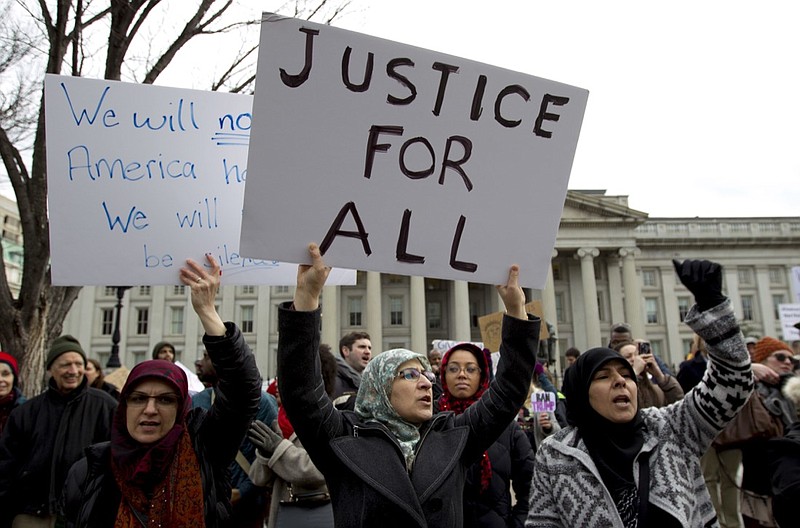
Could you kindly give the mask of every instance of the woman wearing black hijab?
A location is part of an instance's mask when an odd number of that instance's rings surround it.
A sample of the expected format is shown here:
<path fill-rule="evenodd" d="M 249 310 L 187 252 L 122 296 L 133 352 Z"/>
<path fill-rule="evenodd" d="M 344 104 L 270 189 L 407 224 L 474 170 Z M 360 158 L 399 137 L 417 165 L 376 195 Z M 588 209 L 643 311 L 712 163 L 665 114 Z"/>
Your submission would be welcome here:
<path fill-rule="evenodd" d="M 750 359 L 729 300 L 721 294 L 721 266 L 710 261 L 687 261 L 674 264 L 680 280 L 694 294 L 696 303 L 684 321 L 708 343 L 709 365 L 702 381 L 679 402 L 664 408 L 638 409 L 636 377 L 629 363 L 615 351 L 605 348 L 595 348 L 583 353 L 566 373 L 562 389 L 568 402 L 568 427 L 545 440 L 536 454 L 529 512 L 525 526 L 603 526 L 625 528 L 652 526 L 667 527 L 673 526 L 694 527 L 717 526 L 715 513 L 701 472 L 699 460 L 714 438 L 744 405 L 753 388 Z"/>

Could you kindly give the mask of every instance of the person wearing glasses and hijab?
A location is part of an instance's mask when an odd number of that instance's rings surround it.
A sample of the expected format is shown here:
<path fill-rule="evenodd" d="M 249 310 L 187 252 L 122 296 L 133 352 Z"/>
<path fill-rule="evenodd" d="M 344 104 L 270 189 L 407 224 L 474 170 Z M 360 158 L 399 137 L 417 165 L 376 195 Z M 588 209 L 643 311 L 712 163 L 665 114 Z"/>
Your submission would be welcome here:
<path fill-rule="evenodd" d="M 206 266 L 189 259 L 180 272 L 180 280 L 191 289 L 192 304 L 205 330 L 203 343 L 219 376 L 217 396 L 209 411 L 192 407 L 186 373 L 170 360 L 156 359 L 142 362 L 132 369 L 121 392 L 120 401 L 113 419 L 110 441 L 87 447 L 86 457 L 72 465 L 65 485 L 60 515 L 66 527 L 141 527 L 188 528 L 225 526 L 231 510 L 230 499 L 231 490 L 228 469 L 259 406 L 261 381 L 254 357 L 234 323 L 224 323 L 216 311 L 214 302 L 220 283 L 220 267 L 208 253 Z"/>
<path fill-rule="evenodd" d="M 330 268 L 325 267 L 317 244 L 309 244 L 311 265 L 299 265 L 294 302 L 282 305 L 279 311 L 278 382 L 284 406 L 297 434 L 317 467 L 325 477 L 331 497 L 335 527 L 461 527 L 463 523 L 463 494 L 466 472 L 485 452 L 515 417 L 525 398 L 535 363 L 535 354 L 541 321 L 526 314 L 524 293 L 518 282 L 519 267 L 511 266 L 507 284 L 497 288 L 507 310 L 503 322 L 501 357 L 495 379 L 481 398 L 461 414 L 442 412 L 434 415 L 432 411 L 432 383 L 435 378 L 425 355 L 402 349 L 394 349 L 376 355 L 364 369 L 353 412 L 334 409 L 322 382 L 318 352 L 321 315 L 319 298 Z"/>
<path fill-rule="evenodd" d="M 499 437 L 468 470 L 464 492 L 464 528 L 522 528 L 527 514 L 530 485 L 533 471 L 533 452 L 527 436 L 514 419 L 507 426 Z M 491 375 L 491 357 L 488 352 L 471 343 L 460 343 L 450 348 L 442 358 L 440 373 L 443 393 L 438 402 L 439 411 L 451 411 L 458 415 L 462 414 L 480 399 L 489 388 Z M 516 502 L 512 505 L 511 488 L 512 484 Z"/>
<path fill-rule="evenodd" d="M 708 366 L 701 381 L 679 401 L 663 408 L 638 409 L 636 376 L 630 363 L 616 351 L 606 348 L 594 348 L 584 352 L 566 372 L 562 389 L 567 399 L 568 427 L 545 439 L 535 455 L 531 497 L 526 528 L 596 526 L 620 528 L 650 527 L 696 527 L 717 526 L 716 514 L 701 471 L 700 459 L 717 435 L 745 404 L 754 388 L 749 356 L 730 301 L 722 293 L 722 267 L 705 259 L 673 262 L 680 281 L 694 295 L 696 303 L 686 316 L 685 323 L 706 341 L 708 353 Z"/>

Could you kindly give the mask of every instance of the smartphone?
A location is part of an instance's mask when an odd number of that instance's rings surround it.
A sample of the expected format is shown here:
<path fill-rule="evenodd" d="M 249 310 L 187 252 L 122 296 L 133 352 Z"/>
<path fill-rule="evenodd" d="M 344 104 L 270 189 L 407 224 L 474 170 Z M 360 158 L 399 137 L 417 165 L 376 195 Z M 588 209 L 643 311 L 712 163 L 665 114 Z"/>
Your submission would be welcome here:
<path fill-rule="evenodd" d="M 650 354 L 651 352 L 651 347 L 649 342 L 640 342 L 638 345 L 638 350 L 640 357 L 641 355 Z"/>

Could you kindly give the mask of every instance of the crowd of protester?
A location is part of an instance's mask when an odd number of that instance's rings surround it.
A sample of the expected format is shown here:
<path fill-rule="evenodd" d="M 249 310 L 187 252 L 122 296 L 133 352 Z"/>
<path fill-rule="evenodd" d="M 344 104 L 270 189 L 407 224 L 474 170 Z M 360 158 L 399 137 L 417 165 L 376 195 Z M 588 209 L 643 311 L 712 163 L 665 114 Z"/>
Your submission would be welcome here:
<path fill-rule="evenodd" d="M 27 401 L 21 392 L 18 360 L 0 351 L 0 527 L 227 527 L 417 526 L 495 528 L 550 527 L 796 527 L 795 503 L 800 496 L 800 343 L 789 345 L 774 337 L 743 337 L 730 302 L 722 292 L 722 267 L 710 261 L 674 261 L 677 277 L 696 299 L 684 322 L 696 333 L 684 360 L 676 369 L 652 351 L 646 336 L 635 336 L 627 323 L 612 325 L 608 346 L 567 350 L 562 387 L 556 388 L 550 365 L 536 361 L 541 320 L 527 313 L 517 266 L 510 267 L 507 284 L 497 287 L 505 309 L 499 358 L 495 370 L 491 352 L 469 342 L 421 354 L 404 348 L 373 353 L 369 333 L 355 332 L 343 336 L 336 351 L 320 341 L 320 296 L 329 272 L 316 245 L 309 245 L 310 265 L 300 265 L 293 301 L 279 307 L 278 374 L 265 393 L 252 353 L 235 323 L 223 322 L 214 306 L 222 275 L 212 256 L 203 265 L 190 260 L 179 270 L 180 281 L 190 288 L 192 305 L 204 329 L 205 355 L 194 364 L 205 390 L 192 394 L 172 343 L 156 343 L 151 359 L 134 366 L 122 388 L 106 382 L 100 362 L 87 356 L 74 336 L 61 336 L 48 348 L 45 363 L 50 379 L 46 391 Z"/>

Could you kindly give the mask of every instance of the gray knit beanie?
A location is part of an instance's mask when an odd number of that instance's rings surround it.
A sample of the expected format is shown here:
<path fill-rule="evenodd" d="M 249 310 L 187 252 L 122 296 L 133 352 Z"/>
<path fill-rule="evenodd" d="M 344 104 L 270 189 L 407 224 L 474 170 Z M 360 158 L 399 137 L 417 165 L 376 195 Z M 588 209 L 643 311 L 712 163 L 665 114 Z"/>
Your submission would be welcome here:
<path fill-rule="evenodd" d="M 52 344 L 46 359 L 46 369 L 49 369 L 54 361 L 61 355 L 68 352 L 75 352 L 79 354 L 83 357 L 84 363 L 86 362 L 86 355 L 79 342 L 76 338 L 70 335 L 64 335 L 55 339 Z"/>

